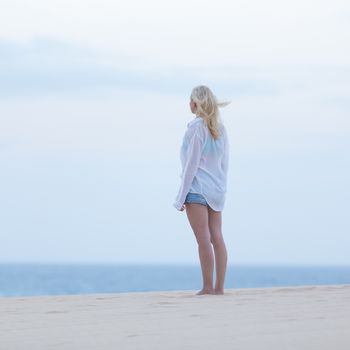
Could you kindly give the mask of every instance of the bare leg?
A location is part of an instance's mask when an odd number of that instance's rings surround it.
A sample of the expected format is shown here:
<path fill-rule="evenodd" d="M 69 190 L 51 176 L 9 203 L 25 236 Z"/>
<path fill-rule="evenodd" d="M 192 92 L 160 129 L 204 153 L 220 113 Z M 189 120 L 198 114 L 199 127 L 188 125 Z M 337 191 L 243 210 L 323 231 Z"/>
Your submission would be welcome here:
<path fill-rule="evenodd" d="M 196 238 L 198 245 L 198 249 L 200 261 L 202 272 L 203 282 L 203 286 L 202 290 L 197 293 L 197 295 L 206 294 L 215 294 L 213 287 L 214 256 L 212 247 L 210 239 L 210 232 L 208 224 L 208 207 L 201 204 L 193 203 L 186 203 L 186 212 L 191 226 Z"/>
<path fill-rule="evenodd" d="M 226 270 L 227 262 L 227 252 L 221 229 L 222 223 L 222 217 L 221 212 L 215 211 L 208 206 L 208 216 L 209 226 L 211 237 L 211 241 L 213 245 L 215 254 L 216 275 L 215 290 L 215 294 L 224 294 L 224 286 Z"/>

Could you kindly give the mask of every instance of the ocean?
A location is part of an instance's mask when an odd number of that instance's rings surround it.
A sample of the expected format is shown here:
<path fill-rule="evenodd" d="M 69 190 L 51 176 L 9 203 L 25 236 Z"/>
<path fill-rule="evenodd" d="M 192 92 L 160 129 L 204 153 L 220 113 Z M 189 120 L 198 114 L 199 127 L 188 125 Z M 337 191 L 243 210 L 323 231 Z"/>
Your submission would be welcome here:
<path fill-rule="evenodd" d="M 201 270 L 199 265 L 191 265 L 105 264 L 71 263 L 67 264 L 17 263 L 1 263 L 0 268 L 0 297 L 59 295 L 99 293 L 110 293 L 156 291 L 187 290 L 199 290 L 202 286 Z M 350 284 L 350 266 L 339 267 L 323 266 L 277 266 L 255 265 L 229 265 L 227 268 L 225 288 L 244 288 L 332 284 Z"/>

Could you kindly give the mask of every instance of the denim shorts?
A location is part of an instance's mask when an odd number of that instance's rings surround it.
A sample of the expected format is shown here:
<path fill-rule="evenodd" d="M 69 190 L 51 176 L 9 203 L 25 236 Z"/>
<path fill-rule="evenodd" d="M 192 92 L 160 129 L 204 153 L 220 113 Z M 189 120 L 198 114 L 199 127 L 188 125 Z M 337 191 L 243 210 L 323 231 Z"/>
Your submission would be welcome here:
<path fill-rule="evenodd" d="M 185 199 L 185 203 L 196 203 L 208 206 L 208 204 L 203 196 L 204 195 L 202 195 L 198 193 L 194 193 L 188 192 L 186 197 Z"/>

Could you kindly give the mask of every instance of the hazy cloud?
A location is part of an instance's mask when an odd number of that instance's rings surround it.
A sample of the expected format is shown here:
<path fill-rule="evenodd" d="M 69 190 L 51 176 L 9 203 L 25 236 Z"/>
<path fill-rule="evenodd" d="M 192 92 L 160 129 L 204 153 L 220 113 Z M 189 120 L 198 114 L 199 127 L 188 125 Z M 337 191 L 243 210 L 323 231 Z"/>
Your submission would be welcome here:
<path fill-rule="evenodd" d="M 222 91 L 226 92 L 235 96 L 244 95 L 257 95 L 273 94 L 277 92 L 278 88 L 276 81 L 263 77 L 254 78 L 251 73 L 256 68 L 252 67 L 227 67 L 226 71 L 215 71 L 215 67 L 208 67 L 208 69 L 193 69 L 189 67 L 177 67 L 166 70 L 140 71 L 123 68 L 123 60 L 118 61 L 118 56 L 112 53 L 110 57 L 99 54 L 97 50 L 75 45 L 67 42 L 45 38 L 35 38 L 29 42 L 23 43 L 5 40 L 0 40 L 0 91 L 3 96 L 15 95 L 78 91 L 79 89 L 105 87 L 120 87 L 151 90 L 161 92 L 178 93 L 196 84 L 210 82 L 220 84 Z M 248 75 L 244 78 L 243 70 Z"/>

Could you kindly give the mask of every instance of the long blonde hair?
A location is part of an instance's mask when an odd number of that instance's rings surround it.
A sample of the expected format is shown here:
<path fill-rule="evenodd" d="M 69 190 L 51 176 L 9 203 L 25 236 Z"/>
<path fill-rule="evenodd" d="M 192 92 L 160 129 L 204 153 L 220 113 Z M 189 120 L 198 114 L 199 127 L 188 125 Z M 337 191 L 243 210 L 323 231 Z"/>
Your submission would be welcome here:
<path fill-rule="evenodd" d="M 222 122 L 220 116 L 219 107 L 223 107 L 228 105 L 232 101 L 218 101 L 216 97 L 213 93 L 206 85 L 200 85 L 193 88 L 191 94 L 191 98 L 196 104 L 196 114 L 202 117 L 215 141 L 220 135 L 219 126 Z"/>

